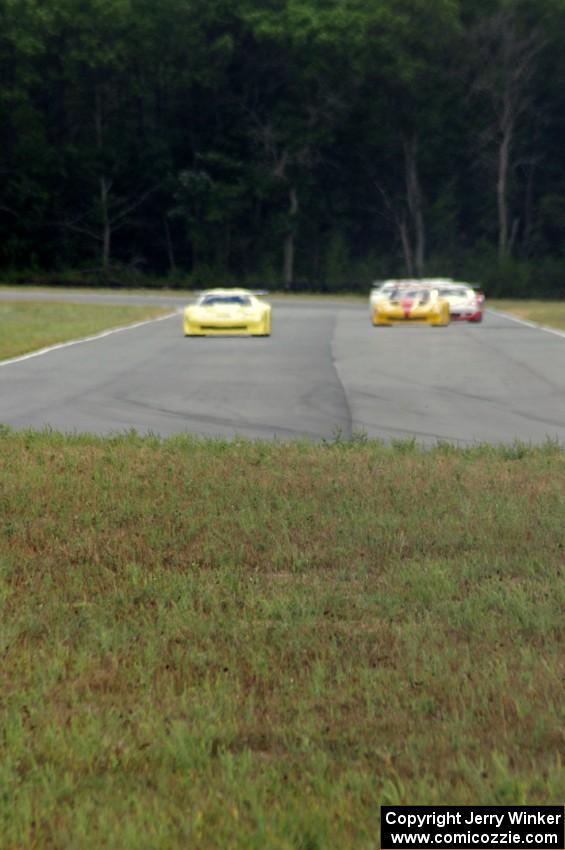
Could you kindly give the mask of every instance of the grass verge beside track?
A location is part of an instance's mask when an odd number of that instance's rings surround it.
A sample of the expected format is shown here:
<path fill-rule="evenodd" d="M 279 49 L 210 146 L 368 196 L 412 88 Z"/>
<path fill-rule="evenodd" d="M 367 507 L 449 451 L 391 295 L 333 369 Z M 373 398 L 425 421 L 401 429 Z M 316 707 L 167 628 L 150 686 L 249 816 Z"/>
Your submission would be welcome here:
<path fill-rule="evenodd" d="M 24 354 L 41 348 L 94 334 L 109 329 L 164 315 L 169 311 L 153 306 L 148 307 L 80 304 L 57 302 L 0 302 L 0 360 Z"/>
<path fill-rule="evenodd" d="M 390 446 L 359 440 L 319 445 L 205 441 L 180 436 L 166 441 L 129 435 L 108 439 L 0 430 L 0 462 L 1 784 L 6 791 L 0 811 L 0 844 L 4 850 L 42 848 L 136 850 L 143 848 L 367 850 L 378 847 L 379 803 L 560 804 L 565 794 L 563 763 L 563 665 L 565 452 L 556 445 L 418 449 L 410 442 Z"/>
<path fill-rule="evenodd" d="M 488 299 L 485 306 L 514 315 L 518 318 L 549 327 L 565 330 L 565 301 L 543 301 Z"/>

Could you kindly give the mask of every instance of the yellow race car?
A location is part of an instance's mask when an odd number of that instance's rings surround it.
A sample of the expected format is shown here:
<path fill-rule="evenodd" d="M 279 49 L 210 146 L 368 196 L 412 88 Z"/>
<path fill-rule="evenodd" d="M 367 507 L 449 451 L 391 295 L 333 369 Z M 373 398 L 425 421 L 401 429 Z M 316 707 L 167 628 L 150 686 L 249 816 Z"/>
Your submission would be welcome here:
<path fill-rule="evenodd" d="M 187 306 L 183 312 L 183 328 L 185 336 L 213 336 L 224 335 L 271 336 L 271 306 L 258 298 L 251 292 L 244 289 L 228 288 L 208 290 L 201 294 L 195 304 Z"/>
<path fill-rule="evenodd" d="M 437 289 L 419 285 L 410 288 L 406 287 L 399 287 L 393 290 L 384 298 L 374 304 L 372 315 L 372 325 L 377 326 L 390 326 L 394 324 L 403 322 L 421 324 L 428 324 L 434 326 L 447 326 L 450 321 L 450 311 L 448 301 L 440 297 Z"/>

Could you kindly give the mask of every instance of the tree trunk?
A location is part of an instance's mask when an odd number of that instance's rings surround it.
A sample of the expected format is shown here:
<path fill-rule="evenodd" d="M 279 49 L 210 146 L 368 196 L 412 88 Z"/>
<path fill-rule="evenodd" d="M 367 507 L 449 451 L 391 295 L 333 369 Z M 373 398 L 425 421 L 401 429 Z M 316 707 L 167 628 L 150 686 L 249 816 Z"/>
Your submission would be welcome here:
<path fill-rule="evenodd" d="M 283 280 L 284 290 L 289 291 L 292 287 L 294 272 L 294 256 L 295 252 L 294 235 L 292 232 L 288 232 L 285 237 L 284 243 L 283 272 Z"/>
<path fill-rule="evenodd" d="M 508 255 L 512 254 L 518 233 L 519 228 L 520 224 L 520 220 L 518 216 L 513 219 L 507 246 L 507 251 Z"/>
<path fill-rule="evenodd" d="M 176 265 L 172 240 L 170 230 L 169 224 L 167 218 L 164 218 L 164 223 L 166 244 L 167 254 L 169 265 L 169 271 L 174 274 L 176 273 Z"/>
<path fill-rule="evenodd" d="M 426 242 L 421 189 L 419 179 L 417 165 L 417 154 L 418 148 L 417 139 L 414 137 L 404 143 L 406 191 L 407 204 L 409 212 L 411 228 L 414 238 L 414 245 L 413 256 L 416 273 L 418 277 L 422 277 L 424 272 L 425 252 L 425 246 Z"/>
<path fill-rule="evenodd" d="M 534 180 L 536 165 L 533 161 L 528 170 L 524 204 L 524 222 L 522 238 L 522 248 L 525 256 L 529 256 L 531 238 L 533 229 L 534 186 Z"/>
<path fill-rule="evenodd" d="M 508 227 L 508 201 L 507 197 L 508 189 L 508 175 L 511 135 L 511 128 L 507 127 L 504 131 L 499 149 L 498 162 L 497 189 L 497 202 L 499 231 L 498 248 L 498 253 L 499 261 L 504 260 L 508 253 L 509 246 Z"/>
<path fill-rule="evenodd" d="M 108 209 L 108 199 L 110 184 L 104 177 L 100 177 L 100 197 L 101 207 L 102 229 L 102 270 L 105 276 L 108 272 L 110 261 L 111 237 L 111 227 Z"/>
<path fill-rule="evenodd" d="M 103 174 L 99 177 L 100 195 L 101 238 L 102 248 L 102 252 L 101 256 L 102 264 L 102 271 L 105 276 L 108 271 L 110 259 L 111 237 L 111 228 L 109 212 L 109 195 L 111 184 Z M 97 86 L 95 93 L 95 121 L 96 143 L 98 152 L 101 153 L 103 146 L 103 125 L 102 98 L 100 86 Z"/>
<path fill-rule="evenodd" d="M 285 236 L 284 245 L 283 272 L 283 283 L 285 290 L 291 290 L 294 279 L 295 240 L 294 229 L 295 231 L 295 222 L 299 206 L 297 192 L 295 186 L 290 186 L 289 191 L 289 213 L 288 230 Z"/>
<path fill-rule="evenodd" d="M 414 277 L 414 266 L 411 242 L 406 219 L 404 218 L 398 223 L 404 257 L 404 259 L 408 277 Z"/>
<path fill-rule="evenodd" d="M 415 218 L 416 259 L 415 257 L 416 270 L 418 277 L 423 277 L 424 273 L 425 253 L 426 242 L 425 235 L 424 220 L 421 203 L 421 196 L 418 194 L 419 201 L 416 209 Z"/>

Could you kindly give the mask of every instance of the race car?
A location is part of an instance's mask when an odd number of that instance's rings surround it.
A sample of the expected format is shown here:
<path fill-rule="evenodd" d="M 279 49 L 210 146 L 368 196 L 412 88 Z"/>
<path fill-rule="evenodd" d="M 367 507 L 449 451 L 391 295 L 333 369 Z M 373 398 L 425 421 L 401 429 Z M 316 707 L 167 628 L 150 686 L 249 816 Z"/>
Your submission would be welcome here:
<path fill-rule="evenodd" d="M 450 282 L 444 285 L 438 285 L 438 289 L 440 297 L 448 301 L 449 305 L 451 319 L 473 322 L 482 322 L 483 314 L 484 295 L 481 291 L 477 291 L 467 284 L 463 283 Z"/>
<path fill-rule="evenodd" d="M 406 278 L 404 279 L 390 279 L 383 281 L 375 281 L 370 293 L 369 298 L 370 313 L 372 317 L 375 305 L 380 301 L 385 300 L 394 290 L 401 289 L 411 289 L 423 287 L 428 289 L 450 284 L 453 280 L 450 278 Z"/>
<path fill-rule="evenodd" d="M 393 291 L 402 288 L 413 288 L 420 285 L 419 279 L 391 279 L 375 283 L 370 291 L 369 300 L 370 315 L 372 316 L 377 303 L 388 298 Z"/>
<path fill-rule="evenodd" d="M 372 325 L 377 326 L 389 326 L 401 322 L 427 324 L 434 326 L 447 326 L 450 320 L 449 305 L 447 301 L 439 296 L 438 289 L 427 287 L 420 284 L 411 288 L 402 286 L 391 291 L 386 297 L 375 304 L 372 316 Z"/>
<path fill-rule="evenodd" d="M 271 306 L 246 289 L 227 288 L 207 290 L 201 294 L 195 304 L 187 306 L 183 312 L 183 328 L 185 336 L 217 336 L 222 335 L 271 336 Z"/>

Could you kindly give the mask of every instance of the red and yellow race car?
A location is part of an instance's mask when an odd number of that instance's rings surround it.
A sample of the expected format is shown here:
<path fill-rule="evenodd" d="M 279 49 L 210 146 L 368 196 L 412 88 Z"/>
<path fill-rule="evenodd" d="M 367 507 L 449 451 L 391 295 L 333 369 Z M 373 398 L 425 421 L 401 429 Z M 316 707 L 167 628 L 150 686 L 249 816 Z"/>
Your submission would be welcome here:
<path fill-rule="evenodd" d="M 439 295 L 438 289 L 420 285 L 409 288 L 402 286 L 392 290 L 386 297 L 378 301 L 374 305 L 371 318 L 373 326 L 389 326 L 400 323 L 406 323 L 427 324 L 433 326 L 447 326 L 450 321 L 449 303 Z"/>

